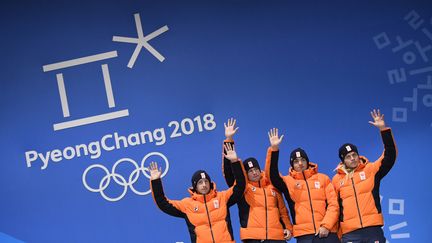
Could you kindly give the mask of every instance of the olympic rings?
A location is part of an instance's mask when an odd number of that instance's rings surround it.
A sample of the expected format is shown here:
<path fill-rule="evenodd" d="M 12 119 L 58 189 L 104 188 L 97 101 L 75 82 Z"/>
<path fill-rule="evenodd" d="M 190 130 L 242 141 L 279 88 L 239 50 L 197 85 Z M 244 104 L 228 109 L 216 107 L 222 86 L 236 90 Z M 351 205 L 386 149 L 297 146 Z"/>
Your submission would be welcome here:
<path fill-rule="evenodd" d="M 111 174 L 106 167 L 100 164 L 94 164 L 85 169 L 82 176 L 82 181 L 86 189 L 92 192 L 99 192 L 103 198 L 109 201 L 113 202 L 118 201 L 126 195 L 128 187 L 137 195 L 146 195 L 150 193 L 151 189 L 143 192 L 139 191 L 134 187 L 134 183 L 137 182 L 141 174 L 150 179 L 149 170 L 145 165 L 147 159 L 152 156 L 159 156 L 164 160 L 165 164 L 165 169 L 161 176 L 164 177 L 168 173 L 169 167 L 169 163 L 167 157 L 161 153 L 157 152 L 152 152 L 146 155 L 145 155 L 141 162 L 141 166 L 139 167 L 137 162 L 132 159 L 128 158 L 123 158 L 116 161 L 111 170 Z M 93 188 L 88 185 L 87 180 L 87 173 L 94 168 L 99 168 L 103 170 L 106 174 L 101 180 L 99 184 L 99 188 Z M 124 187 L 123 191 L 118 197 L 112 198 L 106 195 L 104 191 L 109 185 L 112 180 L 119 185 Z M 116 169 L 118 165 L 126 162 L 131 163 L 135 168 L 129 176 L 128 181 L 120 174 L 116 173 Z"/>

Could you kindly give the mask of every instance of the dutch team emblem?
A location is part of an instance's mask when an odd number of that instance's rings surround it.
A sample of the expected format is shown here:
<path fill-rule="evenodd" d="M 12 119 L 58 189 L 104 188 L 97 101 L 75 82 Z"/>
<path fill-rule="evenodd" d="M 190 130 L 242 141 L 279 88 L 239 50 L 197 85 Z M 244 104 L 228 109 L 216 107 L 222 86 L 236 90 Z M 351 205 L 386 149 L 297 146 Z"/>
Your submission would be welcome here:
<path fill-rule="evenodd" d="M 213 202 L 214 206 L 214 208 L 217 208 L 215 209 L 219 208 L 219 202 L 216 198 Z"/>
<path fill-rule="evenodd" d="M 360 178 L 361 180 L 365 180 L 366 178 L 365 172 L 363 171 L 359 173 Z"/>

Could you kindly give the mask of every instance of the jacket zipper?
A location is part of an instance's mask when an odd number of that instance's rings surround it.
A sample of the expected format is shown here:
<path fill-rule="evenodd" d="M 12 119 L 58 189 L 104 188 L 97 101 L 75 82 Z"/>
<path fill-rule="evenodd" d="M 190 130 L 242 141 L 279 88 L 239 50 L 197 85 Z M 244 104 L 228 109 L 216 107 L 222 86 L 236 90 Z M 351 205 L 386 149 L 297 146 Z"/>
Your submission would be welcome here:
<path fill-rule="evenodd" d="M 265 208 L 266 224 L 266 241 L 268 238 L 268 217 L 267 206 L 267 202 L 266 193 L 264 188 L 262 188 L 264 193 L 265 204 Z"/>
<path fill-rule="evenodd" d="M 358 201 L 356 190 L 354 183 L 353 177 L 352 179 L 351 177 L 352 183 L 352 187 L 353 185 L 354 192 L 356 203 L 357 208 L 360 221 L 361 227 L 363 228 L 362 218 L 361 215 L 359 206 Z"/>
<path fill-rule="evenodd" d="M 310 191 L 306 178 L 304 172 L 302 172 L 307 188 L 308 192 L 309 200 L 311 209 L 312 217 L 312 223 L 314 227 L 315 235 L 317 231 L 316 229 L 314 216 L 314 212 L 313 208 L 312 203 L 310 192 Z"/>
<path fill-rule="evenodd" d="M 208 208 L 206 203 L 206 199 L 205 195 L 203 195 L 204 197 L 204 201 L 207 215 L 209 224 L 210 225 L 210 229 L 213 243 L 215 243 L 214 235 L 213 234 L 211 222 L 209 213 Z"/>

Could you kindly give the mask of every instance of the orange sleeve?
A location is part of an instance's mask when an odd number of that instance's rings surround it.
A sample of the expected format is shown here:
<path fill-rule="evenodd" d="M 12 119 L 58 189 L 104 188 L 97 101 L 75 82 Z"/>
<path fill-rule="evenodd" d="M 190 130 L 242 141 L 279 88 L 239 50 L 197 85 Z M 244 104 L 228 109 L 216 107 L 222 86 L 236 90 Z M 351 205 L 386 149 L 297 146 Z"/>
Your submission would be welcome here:
<path fill-rule="evenodd" d="M 323 220 L 321 224 L 321 225 L 329 230 L 331 230 L 335 225 L 338 221 L 339 217 L 339 207 L 337 195 L 335 191 L 334 187 L 330 180 L 328 176 L 325 175 L 325 189 L 326 199 L 328 204 L 326 212 Z"/>
<path fill-rule="evenodd" d="M 291 231 L 291 232 L 293 231 L 293 227 L 289 217 L 287 207 L 286 209 L 285 203 L 280 193 L 276 192 L 277 196 L 279 212 L 280 212 L 280 218 L 285 225 L 285 228 Z"/>
<path fill-rule="evenodd" d="M 268 148 L 266 155 L 266 160 L 264 170 L 265 175 L 270 181 L 270 169 L 271 163 L 270 159 L 271 157 L 271 152 L 272 152 L 270 148 Z"/>
<path fill-rule="evenodd" d="M 332 178 L 332 183 L 336 194 L 337 196 L 339 189 L 340 185 L 340 181 L 337 174 Z"/>

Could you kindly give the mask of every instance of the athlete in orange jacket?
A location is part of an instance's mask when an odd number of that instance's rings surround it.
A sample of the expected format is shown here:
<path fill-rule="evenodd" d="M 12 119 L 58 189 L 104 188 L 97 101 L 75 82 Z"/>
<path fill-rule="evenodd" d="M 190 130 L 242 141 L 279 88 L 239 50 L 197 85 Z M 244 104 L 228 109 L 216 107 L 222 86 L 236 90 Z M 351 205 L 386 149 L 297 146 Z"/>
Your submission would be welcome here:
<path fill-rule="evenodd" d="M 261 172 L 259 164 L 257 160 L 253 158 L 249 158 L 243 161 L 244 168 L 248 171 L 246 179 L 247 183 L 244 196 L 237 204 L 238 206 L 240 222 L 240 236 L 243 242 L 248 243 L 262 242 L 263 243 L 284 243 L 291 238 L 292 225 L 289 219 L 287 210 L 281 194 L 271 185 L 269 180 L 265 177 L 264 172 Z M 235 128 L 236 121 L 232 118 L 225 124 L 225 133 L 226 139 L 224 142 L 224 147 L 228 144 L 234 144 L 233 136 L 239 128 Z M 231 167 L 231 163 L 224 155 L 222 165 L 225 179 L 229 187 L 235 184 L 235 180 Z"/>
<path fill-rule="evenodd" d="M 340 227 L 342 235 L 342 242 L 378 242 L 382 243 L 386 242 L 383 232 L 382 227 L 384 223 L 381 208 L 379 191 L 382 178 L 388 173 L 394 164 L 397 156 L 397 151 L 391 130 L 385 126 L 384 117 L 379 111 L 374 110 L 370 113 L 374 121 L 369 123 L 379 128 L 384 146 L 384 153 L 374 162 L 369 162 L 367 158 L 359 156 L 357 148 L 354 144 L 347 143 L 341 146 L 339 150 L 339 157 L 341 161 L 337 168 L 337 173 L 333 178 L 333 183 L 339 198 L 340 207 L 341 211 L 340 216 Z"/>
<path fill-rule="evenodd" d="M 188 227 L 192 243 L 231 243 L 235 242 L 233 236 L 229 211 L 229 208 L 240 200 L 244 192 L 245 186 L 245 179 L 241 165 L 241 163 L 237 157 L 235 150 L 228 144 L 226 147 L 227 154 L 225 156 L 232 164 L 232 169 L 237 183 L 226 191 L 217 192 L 215 183 L 211 181 L 209 176 L 205 171 L 201 170 L 195 172 L 192 178 L 192 188 L 189 189 L 191 196 L 180 200 L 170 200 L 165 197 L 160 177 L 162 172 L 155 162 L 151 163 L 149 168 L 151 176 L 151 187 L 153 197 L 158 207 L 164 212 L 172 216 L 177 217 L 184 218 Z"/>
<path fill-rule="evenodd" d="M 291 166 L 289 175 L 285 176 L 280 175 L 278 167 L 279 145 L 282 140 L 283 136 L 278 137 L 278 130 L 274 128 L 269 133 L 269 138 L 271 145 L 268 150 L 265 172 L 268 173 L 273 185 L 284 194 L 289 206 L 293 224 L 293 234 L 296 238 L 298 243 L 320 242 L 333 243 L 340 242 L 337 236 L 337 224 L 339 213 L 339 208 L 335 191 L 333 186 L 328 176 L 324 174 L 318 173 L 316 164 L 310 162 L 306 153 L 303 149 L 298 148 L 291 152 L 290 157 Z"/>

